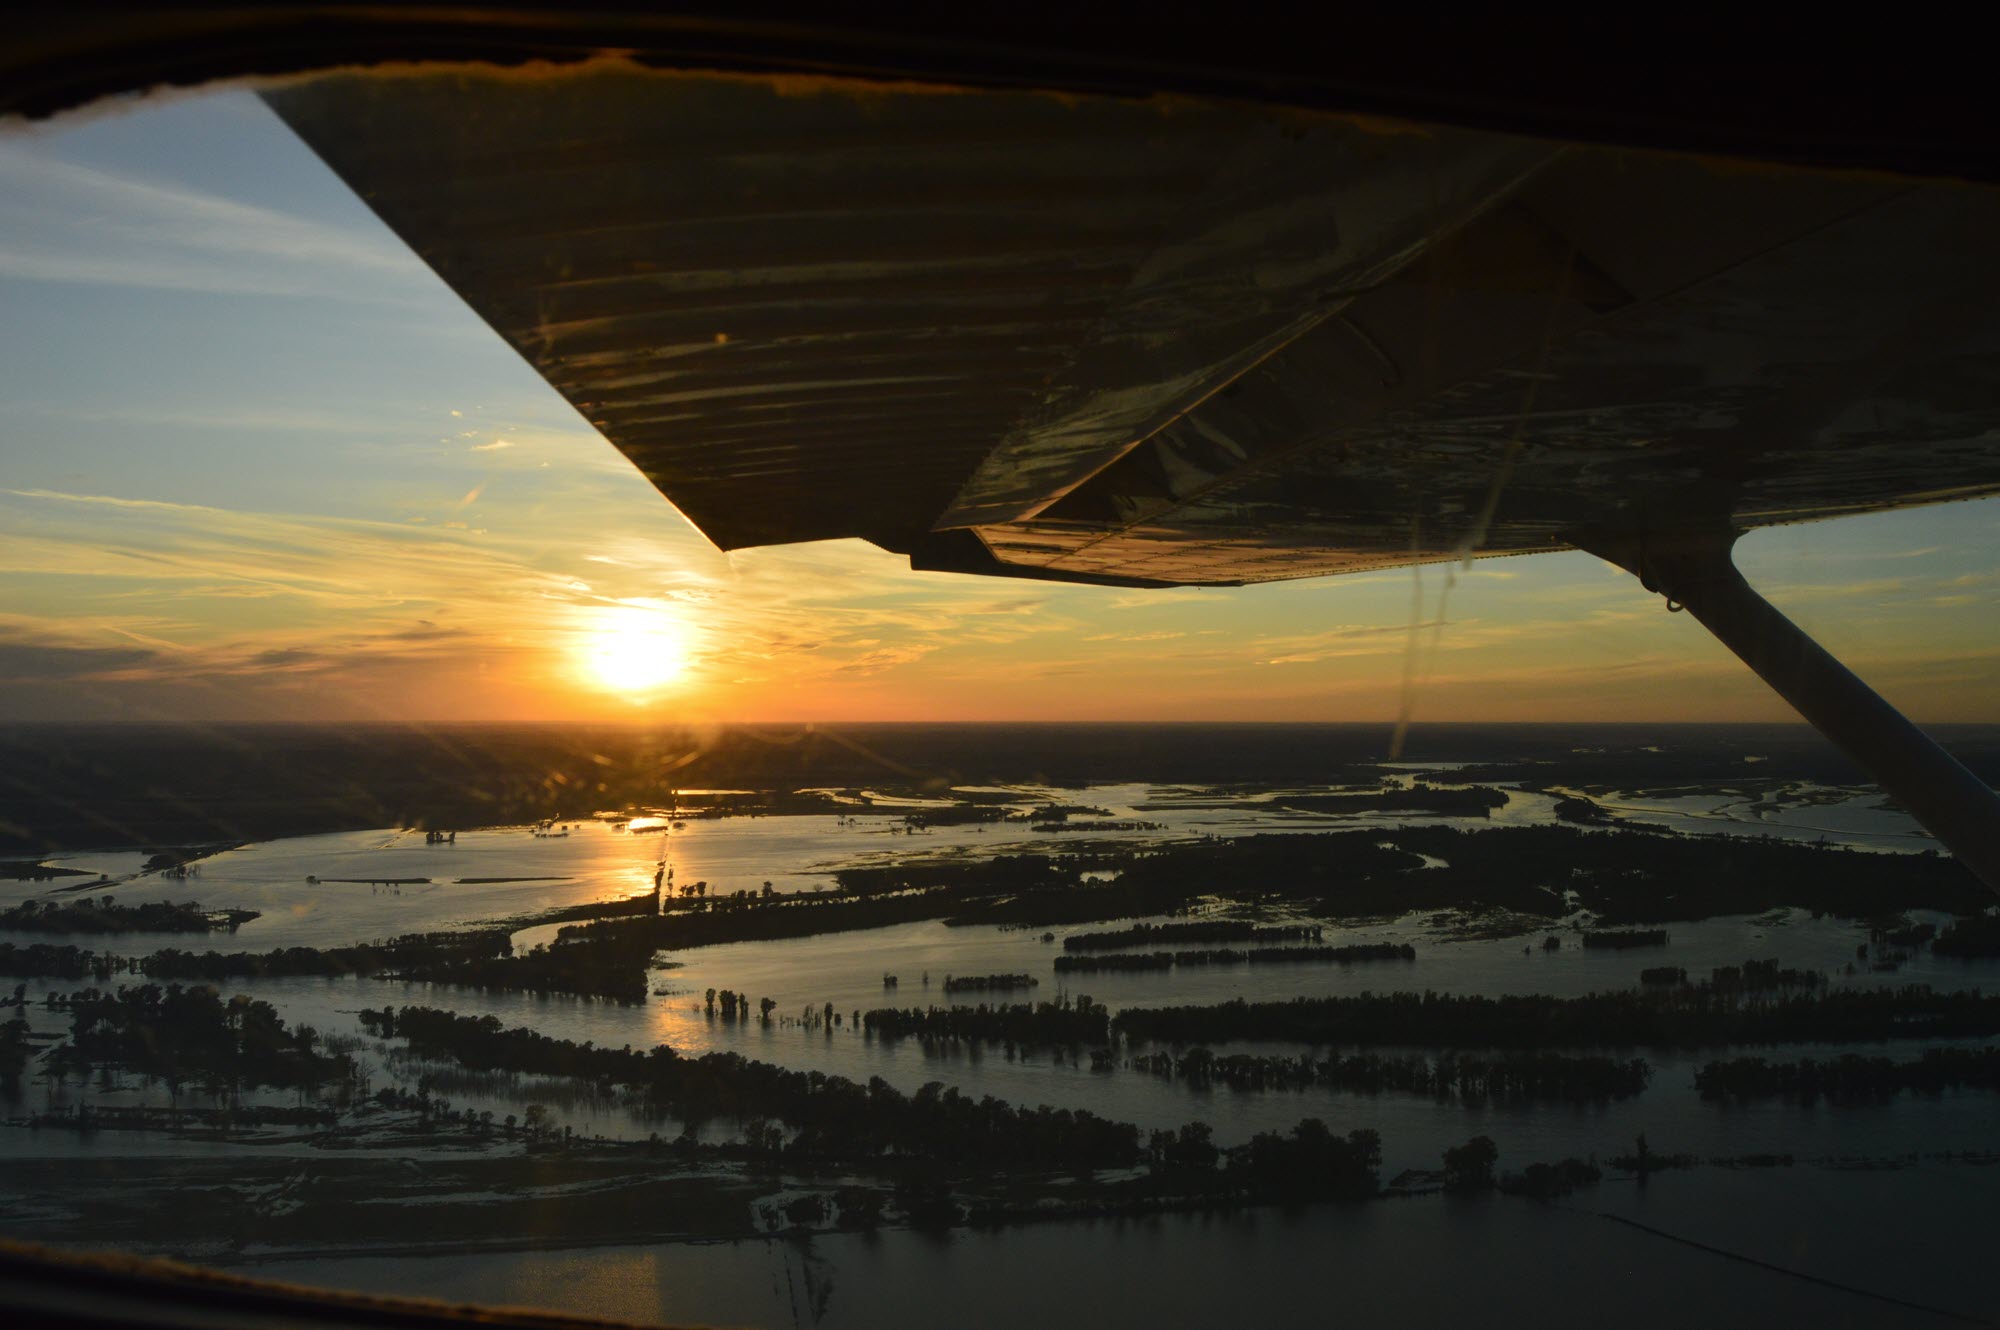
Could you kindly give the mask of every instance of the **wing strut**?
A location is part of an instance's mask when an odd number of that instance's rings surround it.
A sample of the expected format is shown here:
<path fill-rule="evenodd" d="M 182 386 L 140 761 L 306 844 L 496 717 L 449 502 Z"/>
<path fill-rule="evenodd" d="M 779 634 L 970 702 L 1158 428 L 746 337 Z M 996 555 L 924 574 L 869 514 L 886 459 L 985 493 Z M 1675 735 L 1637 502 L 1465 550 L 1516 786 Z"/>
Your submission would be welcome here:
<path fill-rule="evenodd" d="M 1636 575 L 1644 586 L 1690 613 L 1822 733 L 1862 767 L 1988 887 L 2000 893 L 2000 796 L 1751 588 L 1731 560 L 1739 531 L 1724 522 L 1654 529 L 1573 532 L 1575 545 Z"/>

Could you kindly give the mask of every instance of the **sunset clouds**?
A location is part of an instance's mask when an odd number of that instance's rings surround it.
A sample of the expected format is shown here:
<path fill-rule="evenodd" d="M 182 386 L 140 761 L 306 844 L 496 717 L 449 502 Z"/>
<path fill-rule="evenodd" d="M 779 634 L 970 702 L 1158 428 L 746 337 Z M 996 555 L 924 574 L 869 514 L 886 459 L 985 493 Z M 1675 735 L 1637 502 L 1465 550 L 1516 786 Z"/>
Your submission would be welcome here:
<path fill-rule="evenodd" d="M 1775 719 L 1787 713 L 1731 656 L 1623 574 L 1578 553 L 1233 590 L 1132 591 L 912 573 L 900 558 L 857 542 L 717 552 L 255 102 L 227 94 L 0 138 L 0 142 L 0 719 L 1392 719 L 1409 687 L 1418 719 Z M 1928 719 L 1993 720 L 2000 707 L 2000 505 L 1981 503 L 1757 533 L 1741 549 L 1751 581 L 1893 698 Z"/>

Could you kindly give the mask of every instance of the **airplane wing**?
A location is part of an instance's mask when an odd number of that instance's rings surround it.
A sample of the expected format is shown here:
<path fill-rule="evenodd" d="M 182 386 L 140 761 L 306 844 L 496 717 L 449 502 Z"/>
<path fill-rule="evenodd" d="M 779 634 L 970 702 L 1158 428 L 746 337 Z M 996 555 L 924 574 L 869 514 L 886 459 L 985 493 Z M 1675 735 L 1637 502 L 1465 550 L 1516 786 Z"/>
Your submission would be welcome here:
<path fill-rule="evenodd" d="M 333 74 L 266 93 L 275 109 L 442 277 L 708 536 L 724 549 L 852 535 L 907 555 L 920 568 L 1132 585 L 1238 584 L 1445 558 L 1566 549 L 1575 530 L 1695 503 L 1748 527 L 2000 492 L 2000 193 L 1981 187 L 1769 166 L 1223 101 L 653 70 L 603 60 L 563 69 Z"/>

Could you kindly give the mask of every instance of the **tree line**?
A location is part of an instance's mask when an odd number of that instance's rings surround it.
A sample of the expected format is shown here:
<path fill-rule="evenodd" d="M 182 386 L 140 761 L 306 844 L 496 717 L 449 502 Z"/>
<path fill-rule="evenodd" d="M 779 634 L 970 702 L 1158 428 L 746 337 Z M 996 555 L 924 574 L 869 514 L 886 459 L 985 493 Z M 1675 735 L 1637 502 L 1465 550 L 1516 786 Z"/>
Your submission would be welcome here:
<path fill-rule="evenodd" d="M 2000 957 L 2000 918 L 1982 913 L 1958 919 L 1937 934 L 1931 945 L 1934 955 L 1971 959 Z"/>
<path fill-rule="evenodd" d="M 48 1056 L 55 1071 L 119 1066 L 177 1086 L 192 1079 L 229 1086 L 274 1086 L 306 1089 L 350 1075 L 354 1064 L 343 1054 L 320 1052 L 318 1032 L 308 1025 L 290 1029 L 271 1004 L 239 994 L 225 1001 L 213 987 L 148 984 L 107 993 L 93 988 L 69 995 L 66 1005 L 71 1015 L 70 1039 Z"/>
<path fill-rule="evenodd" d="M 505 955 L 511 946 L 506 930 L 483 929 L 408 935 L 387 941 L 332 948 L 288 947 L 261 953 L 190 952 L 169 948 L 144 957 L 136 963 L 141 972 L 151 979 L 194 979 L 213 983 L 238 978 L 379 974 Z"/>
<path fill-rule="evenodd" d="M 524 1028 L 505 1029 L 495 1017 L 472 1018 L 422 1006 L 362 1011 L 363 1026 L 383 1038 L 401 1037 L 421 1056 L 453 1059 L 474 1068 L 571 1077 L 629 1087 L 653 1107 L 688 1123 L 687 1142 L 699 1122 L 723 1117 L 743 1122 L 752 1151 L 789 1162 L 898 1165 L 918 1170 L 901 1200 L 916 1219 L 929 1212 L 941 1223 L 957 1217 L 938 1178 L 940 1169 L 1091 1172 L 1148 1165 L 1151 1176 L 1125 1184 L 1137 1201 L 1362 1198 L 1376 1194 L 1381 1142 L 1372 1130 L 1336 1135 L 1319 1119 L 1304 1119 L 1288 1133 L 1265 1132 L 1233 1150 L 1216 1151 L 1203 1123 L 1141 1139 L 1138 1127 L 1080 1110 L 1018 1107 L 990 1096 L 975 1099 L 935 1081 L 905 1095 L 876 1076 L 864 1084 L 820 1072 L 792 1070 L 722 1052 L 685 1059 L 666 1046 L 643 1051 L 558 1040 Z"/>
<path fill-rule="evenodd" d="M 1197 1089 L 1219 1084 L 1241 1091 L 1278 1089 L 1301 1090 L 1314 1087 L 1374 1094 L 1392 1092 L 1480 1104 L 1492 1099 L 1598 1102 L 1638 1095 L 1650 1081 L 1653 1069 L 1642 1059 L 1627 1060 L 1537 1052 L 1489 1058 L 1457 1053 L 1386 1055 L 1359 1053 L 1327 1057 L 1237 1054 L 1219 1055 L 1202 1046 L 1177 1054 L 1164 1051 L 1132 1057 L 1127 1064 L 1135 1070 L 1178 1079 Z"/>
<path fill-rule="evenodd" d="M 1792 1042 L 1855 1042 L 1910 1038 L 2000 1035 L 2000 997 L 1973 992 L 1935 992 L 1926 986 L 1838 990 L 1756 990 L 1703 985 L 1594 993 L 1577 997 L 1449 995 L 1432 992 L 1361 995 L 1122 1010 L 1111 1025 L 1130 1041 L 1202 1044 L 1253 1038 L 1325 1045 L 1397 1045 L 1464 1048 L 1615 1047 L 1689 1048 Z"/>
<path fill-rule="evenodd" d="M 134 968 L 136 963 L 125 958 L 96 952 L 70 945 L 38 943 L 19 948 L 11 943 L 0 943 L 0 975 L 29 978 L 42 977 L 76 979 L 91 976 L 107 980 L 114 972 Z"/>
<path fill-rule="evenodd" d="M 916 1038 L 926 1043 L 1006 1043 L 1018 1046 L 1064 1047 L 1097 1046 L 1108 1044 L 1110 1024 L 1107 1007 L 1081 995 L 1033 1004 L 931 1006 L 926 1008 L 878 1009 L 865 1012 L 861 1020 L 864 1032 L 888 1040 Z"/>
<path fill-rule="evenodd" d="M 62 902 L 27 900 L 0 912 L 0 929 L 29 932 L 85 933 L 234 931 L 241 924 L 259 917 L 258 911 L 242 910 L 205 911 L 197 902 L 152 901 L 134 905 L 120 904 L 110 895 L 99 898 L 88 897 Z"/>
<path fill-rule="evenodd" d="M 1695 1085 L 1704 1099 L 1742 1101 L 1783 1098 L 1810 1103 L 1823 1098 L 1836 1102 L 1880 1101 L 1904 1092 L 1934 1095 L 1961 1089 L 2000 1090 L 2000 1048 L 1959 1048 L 1929 1048 L 1912 1061 L 1850 1054 L 1832 1059 L 1771 1062 L 1758 1057 L 1711 1061 L 1695 1072 Z"/>
<path fill-rule="evenodd" d="M 687 1059 L 665 1045 L 646 1051 L 604 1048 L 552 1038 L 524 1028 L 504 1029 L 495 1017 L 471 1018 L 420 1006 L 361 1012 L 363 1026 L 383 1037 L 402 1037 L 423 1056 L 451 1058 L 473 1068 L 561 1076 L 626 1085 L 642 1095 L 647 1106 L 695 1126 L 710 1119 L 779 1120 L 794 1129 L 790 1139 L 761 1132 L 761 1147 L 789 1158 L 851 1161 L 885 1156 L 923 1158 L 954 1164 L 1090 1169 L 1128 1167 L 1141 1161 L 1137 1128 L 1080 1110 L 1016 1107 L 991 1097 L 975 1099 L 935 1081 L 907 1096 L 876 1076 L 865 1085 L 817 1071 L 797 1071 L 720 1052 Z"/>
<path fill-rule="evenodd" d="M 1350 964 L 1378 960 L 1415 961 L 1415 948 L 1409 944 L 1378 943 L 1337 946 L 1249 948 L 1244 950 L 1221 948 L 1161 952 L 1074 956 L 1061 954 L 1054 959 L 1054 969 L 1060 973 L 1144 971 L 1216 965 L 1308 963 Z"/>
<path fill-rule="evenodd" d="M 1036 987 L 1040 981 L 1027 974 L 997 974 L 980 976 L 947 976 L 944 982 L 944 991 L 948 994 L 960 992 L 1011 991 Z"/>
<path fill-rule="evenodd" d="M 1123 948 L 1180 943 L 1249 942 L 1269 943 L 1292 942 L 1319 942 L 1323 940 L 1323 926 L 1311 924 L 1279 925 L 1260 925 L 1237 921 L 1207 921 L 1167 924 L 1139 923 L 1123 929 L 1076 933 L 1063 939 L 1065 952 L 1114 950 Z"/>

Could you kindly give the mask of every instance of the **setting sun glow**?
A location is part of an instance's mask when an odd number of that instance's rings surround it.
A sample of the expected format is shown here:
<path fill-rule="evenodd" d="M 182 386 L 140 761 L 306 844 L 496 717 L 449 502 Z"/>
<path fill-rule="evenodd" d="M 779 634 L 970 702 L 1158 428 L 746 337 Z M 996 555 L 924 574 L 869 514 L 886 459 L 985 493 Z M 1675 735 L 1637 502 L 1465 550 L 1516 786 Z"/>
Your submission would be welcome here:
<path fill-rule="evenodd" d="M 581 639 L 581 658 L 585 676 L 598 687 L 631 698 L 647 696 L 676 681 L 687 665 L 687 642 L 680 624 L 657 612 L 636 608 L 621 608 L 607 613 Z"/>

